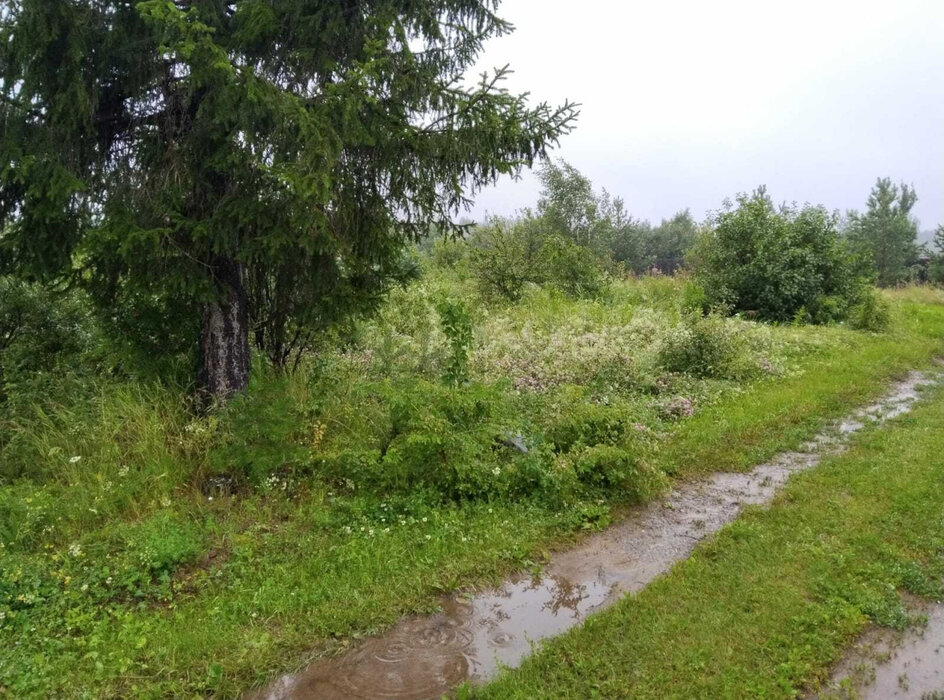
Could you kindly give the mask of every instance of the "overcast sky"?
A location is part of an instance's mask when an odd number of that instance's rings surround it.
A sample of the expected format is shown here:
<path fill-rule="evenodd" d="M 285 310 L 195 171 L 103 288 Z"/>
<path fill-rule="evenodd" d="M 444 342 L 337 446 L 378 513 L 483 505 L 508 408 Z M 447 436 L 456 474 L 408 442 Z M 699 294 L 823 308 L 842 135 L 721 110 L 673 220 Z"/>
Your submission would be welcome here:
<path fill-rule="evenodd" d="M 615 0 L 504 0 L 499 13 L 517 26 L 514 34 L 487 43 L 480 68 L 510 63 L 515 72 L 507 86 L 532 92 L 533 99 L 561 103 L 566 97 L 582 104 L 577 130 L 563 139 L 554 156 L 565 158 L 600 187 L 624 198 L 633 215 L 656 221 L 688 206 L 699 220 L 728 197 L 766 183 L 773 200 L 821 203 L 832 209 L 862 208 L 875 177 L 888 176 L 914 184 L 919 198 L 915 211 L 924 230 L 944 222 L 944 0 L 795 0 L 778 2 L 727 0 L 622 2 Z M 532 174 L 518 182 L 506 181 L 479 194 L 472 215 L 507 214 L 536 202 L 539 188 Z"/>

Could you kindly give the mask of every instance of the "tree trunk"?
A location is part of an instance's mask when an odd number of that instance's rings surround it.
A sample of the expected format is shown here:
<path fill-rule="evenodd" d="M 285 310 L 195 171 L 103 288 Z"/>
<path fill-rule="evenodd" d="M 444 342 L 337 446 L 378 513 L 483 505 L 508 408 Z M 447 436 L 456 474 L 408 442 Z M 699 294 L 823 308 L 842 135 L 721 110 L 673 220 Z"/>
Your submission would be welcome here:
<path fill-rule="evenodd" d="M 248 384 L 250 368 L 248 301 L 242 266 L 234 260 L 220 257 L 213 264 L 213 276 L 220 293 L 220 301 L 203 305 L 203 315 L 201 339 L 201 365 L 199 375 L 200 384 L 208 400 L 223 400 L 245 389 Z"/>

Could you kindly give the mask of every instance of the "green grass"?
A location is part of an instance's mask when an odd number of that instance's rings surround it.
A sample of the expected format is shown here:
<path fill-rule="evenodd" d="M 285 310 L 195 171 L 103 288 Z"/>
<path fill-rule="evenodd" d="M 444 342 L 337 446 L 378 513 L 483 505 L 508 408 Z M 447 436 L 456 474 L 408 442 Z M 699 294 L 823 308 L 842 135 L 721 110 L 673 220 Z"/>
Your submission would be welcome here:
<path fill-rule="evenodd" d="M 721 398 L 715 405 L 684 423 L 655 457 L 656 464 L 668 473 L 682 476 L 709 471 L 735 471 L 748 468 L 777 452 L 794 447 L 812 434 L 824 419 L 840 417 L 852 406 L 863 404 L 876 395 L 888 380 L 907 369 L 923 367 L 941 350 L 944 337 L 944 320 L 938 307 L 902 302 L 896 328 L 890 334 L 862 335 L 825 328 L 816 331 L 824 336 L 834 336 L 816 360 L 807 364 L 802 374 L 782 380 L 769 380 L 746 391 Z"/>
<path fill-rule="evenodd" d="M 450 406 L 449 392 L 438 385 L 443 341 L 433 310 L 436 298 L 457 291 L 450 281 L 435 279 L 395 294 L 378 319 L 362 325 L 350 344 L 327 348 L 311 370 L 285 380 L 259 375 L 249 397 L 223 413 L 194 419 L 179 392 L 157 385 L 101 379 L 83 385 L 85 394 L 36 402 L 33 411 L 8 421 L 1 453 L 0 521 L 0 683 L 12 697 L 120 698 L 233 697 L 319 655 L 342 650 L 360 636 L 377 632 L 404 614 L 433 610 L 440 594 L 462 587 L 495 583 L 512 569 L 539 566 L 548 551 L 605 524 L 627 500 L 620 488 L 553 483 L 562 466 L 548 444 L 533 457 L 551 485 L 520 494 L 485 485 L 468 498 L 448 498 L 431 486 L 380 491 L 323 472 L 329 457 L 348 450 L 362 457 L 379 451 L 391 434 L 391 404 Z M 489 405 L 495 421 L 513 420 L 529 436 L 551 435 L 573 417 L 629 416 L 647 437 L 623 446 L 658 468 L 685 478 L 699 471 L 742 467 L 811 435 L 824 419 L 846 412 L 878 393 L 903 369 L 926 364 L 944 349 L 944 303 L 922 291 L 901 292 L 893 301 L 894 328 L 882 335 L 837 328 L 775 328 L 734 320 L 725 322 L 743 338 L 743 360 L 772 365 L 774 370 L 720 378 L 665 373 L 657 364 L 661 333 L 680 319 L 680 282 L 667 279 L 618 283 L 608 299 L 575 301 L 536 289 L 515 306 L 475 308 L 477 345 L 470 362 L 476 386 L 456 396 L 471 405 Z M 485 443 L 445 440 L 451 428 L 440 413 L 416 412 L 406 439 L 425 449 L 457 455 L 436 467 L 464 488 L 498 467 L 504 476 L 515 463 L 492 462 L 491 423 L 476 424 Z M 235 495 L 209 498 L 205 480 L 214 474 L 236 477 Z M 697 407 L 694 417 L 680 420 L 665 413 L 665 405 L 681 396 Z M 530 373 L 545 391 L 514 393 L 508 387 L 520 373 Z"/>
<path fill-rule="evenodd" d="M 471 694 L 478 698 L 794 698 L 822 683 L 843 650 L 869 622 L 900 627 L 909 622 L 898 593 L 940 597 L 944 563 L 944 390 L 934 389 L 933 397 L 911 414 L 860 436 L 848 453 L 825 460 L 817 469 L 793 477 L 769 509 L 752 507 L 657 582 L 550 643 L 521 666 Z"/>

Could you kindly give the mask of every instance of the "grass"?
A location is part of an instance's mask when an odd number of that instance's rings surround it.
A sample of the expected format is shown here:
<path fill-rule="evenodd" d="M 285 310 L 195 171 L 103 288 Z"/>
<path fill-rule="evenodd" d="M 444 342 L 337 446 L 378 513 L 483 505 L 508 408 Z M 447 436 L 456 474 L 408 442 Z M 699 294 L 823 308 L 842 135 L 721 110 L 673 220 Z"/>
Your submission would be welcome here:
<path fill-rule="evenodd" d="M 793 477 L 769 509 L 752 507 L 657 582 L 550 643 L 521 666 L 472 695 L 477 698 L 795 698 L 825 682 L 830 666 L 869 622 L 900 627 L 909 623 L 899 592 L 939 598 L 944 567 L 944 495 L 940 487 L 944 473 L 944 390 L 938 389 L 914 413 L 861 435 L 847 453 L 826 460 L 816 469 Z"/>
<path fill-rule="evenodd" d="M 0 685 L 14 697 L 124 698 L 229 697 L 384 628 L 403 614 L 433 610 L 441 593 L 495 582 L 512 569 L 538 567 L 549 549 L 606 524 L 630 492 L 605 480 L 621 462 L 584 483 L 571 471 L 597 439 L 660 471 L 686 478 L 700 471 L 744 467 L 813 433 L 823 419 L 843 413 L 876 394 L 902 369 L 926 364 L 944 349 L 944 303 L 920 290 L 902 292 L 892 299 L 894 326 L 887 334 L 870 334 L 839 328 L 769 327 L 734 319 L 723 322 L 725 336 L 737 337 L 735 370 L 723 377 L 667 372 L 658 365 L 665 329 L 678 327 L 683 282 L 667 279 L 619 282 L 606 299 L 573 301 L 544 289 L 530 289 L 518 305 L 473 305 L 476 339 L 469 358 L 473 385 L 451 391 L 440 384 L 446 342 L 433 309 L 443 294 L 466 293 L 451 280 L 434 277 L 394 295 L 379 317 L 321 354 L 319 361 L 289 380 L 259 374 L 248 397 L 222 413 L 194 419 L 178 391 L 154 384 L 96 379 L 77 394 L 35 402 L 35 411 L 7 422 L 0 489 Z M 495 430 L 508 426 L 535 443 L 527 457 L 493 449 Z M 682 419 L 671 407 L 692 404 L 695 416 Z"/>

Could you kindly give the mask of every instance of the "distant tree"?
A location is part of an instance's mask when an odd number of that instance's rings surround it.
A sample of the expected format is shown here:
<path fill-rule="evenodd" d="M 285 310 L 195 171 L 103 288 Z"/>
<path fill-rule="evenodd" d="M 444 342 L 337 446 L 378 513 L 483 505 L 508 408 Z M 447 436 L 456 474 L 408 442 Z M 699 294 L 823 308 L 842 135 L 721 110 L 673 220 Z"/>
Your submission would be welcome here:
<path fill-rule="evenodd" d="M 888 178 L 878 178 L 867 201 L 867 209 L 864 214 L 852 213 L 849 220 L 848 236 L 855 249 L 874 264 L 877 283 L 881 286 L 891 286 L 905 281 L 910 276 L 910 268 L 916 261 L 918 254 L 918 225 L 911 212 L 917 198 L 914 188 L 905 184 L 897 185 Z"/>
<path fill-rule="evenodd" d="M 692 217 L 690 210 L 686 209 L 677 213 L 670 219 L 663 219 L 660 225 L 653 229 L 649 238 L 649 249 L 652 261 L 652 265 L 662 272 L 668 274 L 674 273 L 683 263 L 685 255 L 693 245 L 698 231 L 698 226 Z"/>
<path fill-rule="evenodd" d="M 944 225 L 939 225 L 935 231 L 933 241 L 933 248 L 929 276 L 931 281 L 938 284 L 944 284 Z"/>
<path fill-rule="evenodd" d="M 199 382 L 210 395 L 221 399 L 247 386 L 250 338 L 279 365 L 322 327 L 375 303 L 388 281 L 401 272 L 402 247 L 436 222 L 448 222 L 475 189 L 530 164 L 571 128 L 574 107 L 529 106 L 525 98 L 503 90 L 504 68 L 470 88 L 462 80 L 488 38 L 507 33 L 512 27 L 495 14 L 497 0 L 325 0 L 63 1 L 25 0 L 0 6 L 0 269 L 43 280 L 69 279 L 86 287 L 100 306 L 130 319 L 152 318 L 151 337 L 200 344 Z"/>
<path fill-rule="evenodd" d="M 537 208 L 538 215 L 543 218 L 548 229 L 571 240 L 580 245 L 589 246 L 593 243 L 600 226 L 599 202 L 590 180 L 564 160 L 556 162 L 549 160 L 542 165 L 539 173 L 542 189 Z"/>
<path fill-rule="evenodd" d="M 691 257 L 696 277 L 706 294 L 709 304 L 724 306 L 732 310 L 752 313 L 765 320 L 784 322 L 799 317 L 822 323 L 844 319 L 852 306 L 861 300 L 864 287 L 837 228 L 838 218 L 821 207 L 776 207 L 762 186 L 750 196 L 738 195 L 736 207 L 730 204 L 713 219 L 713 229 L 701 236 L 693 249 Z"/>

